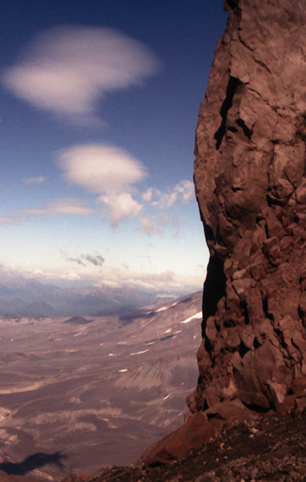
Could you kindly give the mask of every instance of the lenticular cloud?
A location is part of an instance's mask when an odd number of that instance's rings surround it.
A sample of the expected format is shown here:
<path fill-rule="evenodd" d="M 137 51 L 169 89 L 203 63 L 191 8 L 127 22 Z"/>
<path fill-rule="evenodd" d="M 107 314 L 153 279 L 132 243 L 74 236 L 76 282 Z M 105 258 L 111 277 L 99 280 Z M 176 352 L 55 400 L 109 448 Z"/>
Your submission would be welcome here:
<path fill-rule="evenodd" d="M 63 172 L 64 177 L 72 184 L 76 184 L 88 191 L 103 195 L 105 194 L 112 195 L 121 193 L 125 191 L 132 185 L 142 180 L 146 175 L 146 170 L 142 163 L 132 157 L 127 151 L 113 146 L 109 146 L 102 144 L 90 144 L 86 145 L 78 145 L 65 149 L 61 150 L 57 153 L 59 165 Z"/>
<path fill-rule="evenodd" d="M 135 85 L 140 84 L 143 79 L 155 73 L 158 69 L 158 61 L 145 45 L 115 30 L 106 28 L 66 27 L 59 27 L 48 31 L 37 36 L 27 48 L 19 62 L 5 70 L 2 79 L 3 84 L 18 97 L 41 109 L 68 116 L 94 116 L 95 110 L 95 102 L 109 92 Z"/>
<path fill-rule="evenodd" d="M 110 214 L 112 227 L 116 227 L 121 220 L 128 217 L 135 217 L 141 210 L 143 206 L 133 199 L 131 192 L 133 185 L 139 182 L 145 178 L 147 173 L 145 168 L 142 163 L 132 157 L 129 153 L 122 149 L 113 146 L 109 146 L 102 144 L 89 144 L 87 145 L 78 145 L 62 150 L 57 153 L 58 161 L 59 166 L 69 183 L 82 187 L 84 190 L 98 194 L 97 202 L 102 203 L 107 207 Z"/>

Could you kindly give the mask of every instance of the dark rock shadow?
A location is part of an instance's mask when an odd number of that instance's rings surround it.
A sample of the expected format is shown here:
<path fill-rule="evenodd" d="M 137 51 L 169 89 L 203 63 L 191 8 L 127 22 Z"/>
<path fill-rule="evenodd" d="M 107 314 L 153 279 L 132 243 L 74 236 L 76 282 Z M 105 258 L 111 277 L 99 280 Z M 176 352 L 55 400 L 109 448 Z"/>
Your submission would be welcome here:
<path fill-rule="evenodd" d="M 224 273 L 223 262 L 217 255 L 213 255 L 215 256 L 211 256 L 207 268 L 207 276 L 204 284 L 203 297 L 203 303 L 202 307 L 203 311 L 202 332 L 203 339 L 205 336 L 206 321 L 210 316 L 214 316 L 216 314 L 217 308 L 218 303 L 225 293 L 226 285 L 226 278 Z"/>
<path fill-rule="evenodd" d="M 58 467 L 62 467 L 61 459 L 65 458 L 65 455 L 61 454 L 60 452 L 56 452 L 52 454 L 48 454 L 39 452 L 38 453 L 31 455 L 24 459 L 21 463 L 17 463 L 7 462 L 0 463 L 0 469 L 8 474 L 13 475 L 24 475 L 31 471 L 42 467 L 48 464 L 54 464 L 58 466 Z"/>

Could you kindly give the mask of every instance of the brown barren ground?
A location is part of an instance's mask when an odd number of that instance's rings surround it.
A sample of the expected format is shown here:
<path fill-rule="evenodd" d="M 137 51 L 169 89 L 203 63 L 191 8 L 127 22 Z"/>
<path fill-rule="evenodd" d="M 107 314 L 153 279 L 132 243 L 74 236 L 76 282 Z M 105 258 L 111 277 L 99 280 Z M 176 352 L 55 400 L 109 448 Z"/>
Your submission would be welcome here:
<path fill-rule="evenodd" d="M 151 468 L 144 465 L 141 461 L 129 467 L 113 467 L 106 470 L 101 475 L 88 478 L 96 482 L 197 482 L 263 482 L 270 481 L 281 482 L 306 481 L 306 415 L 293 412 L 285 415 L 265 414 L 255 423 L 244 422 L 233 426 L 204 446 L 201 450 L 193 451 L 181 460 L 172 464 Z"/>
<path fill-rule="evenodd" d="M 146 447 L 180 426 L 187 409 L 185 398 L 195 387 L 198 374 L 196 352 L 200 342 L 201 292 L 159 307 L 120 317 L 82 318 L 77 316 L 66 322 L 67 318 L 21 319 L 0 318 L 0 468 L 12 474 L 37 476 L 49 480 L 60 480 L 71 472 L 80 472 L 92 473 L 102 466 L 115 464 L 120 465 L 129 464 L 138 459 Z"/>

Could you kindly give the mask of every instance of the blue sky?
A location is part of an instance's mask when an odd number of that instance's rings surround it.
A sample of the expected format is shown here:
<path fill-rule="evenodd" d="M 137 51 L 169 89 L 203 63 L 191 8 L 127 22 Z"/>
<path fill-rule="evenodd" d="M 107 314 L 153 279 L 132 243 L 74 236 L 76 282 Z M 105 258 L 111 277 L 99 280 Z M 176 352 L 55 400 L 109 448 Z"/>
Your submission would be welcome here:
<path fill-rule="evenodd" d="M 223 33 L 226 21 L 222 0 L 185 1 L 133 0 L 78 1 L 74 0 L 12 0 L 3 7 L 0 37 L 1 63 L 0 82 L 1 202 L 0 223 L 1 241 L 0 262 L 3 276 L 19 274 L 47 281 L 65 280 L 73 282 L 116 287 L 128 285 L 164 292 L 186 292 L 201 288 L 205 275 L 207 253 L 193 187 L 193 158 L 194 136 L 199 105 L 204 96 L 216 41 Z"/>

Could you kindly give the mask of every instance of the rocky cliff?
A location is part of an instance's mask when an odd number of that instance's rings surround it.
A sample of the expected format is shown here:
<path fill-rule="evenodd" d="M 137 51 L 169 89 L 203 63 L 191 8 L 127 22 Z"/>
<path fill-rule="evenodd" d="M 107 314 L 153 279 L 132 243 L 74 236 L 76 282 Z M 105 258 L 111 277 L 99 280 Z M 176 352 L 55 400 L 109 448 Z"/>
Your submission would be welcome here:
<path fill-rule="evenodd" d="M 205 97 L 200 107 L 196 136 L 194 176 L 197 197 L 210 255 L 207 277 L 204 287 L 202 332 L 203 340 L 198 352 L 199 380 L 197 390 L 187 401 L 192 412 L 205 411 L 220 402 L 238 399 L 250 408 L 261 411 L 285 408 L 301 392 L 306 371 L 306 177 L 305 153 L 306 133 L 306 12 L 304 0 L 229 0 L 224 4 L 229 16 L 225 33 L 218 43 Z"/>
<path fill-rule="evenodd" d="M 194 174 L 196 193 L 210 255 L 203 295 L 202 343 L 198 351 L 199 378 L 197 389 L 186 399 L 191 412 L 180 429 L 164 438 L 146 451 L 143 458 L 147 463 L 168 462 L 206 442 L 234 422 L 258 417 L 260 412 L 277 411 L 284 413 L 291 408 L 300 413 L 306 405 L 306 155 L 306 12 L 304 0 L 226 0 L 224 5 L 229 14 L 225 33 L 218 42 L 205 97 L 200 107 L 196 135 Z"/>

